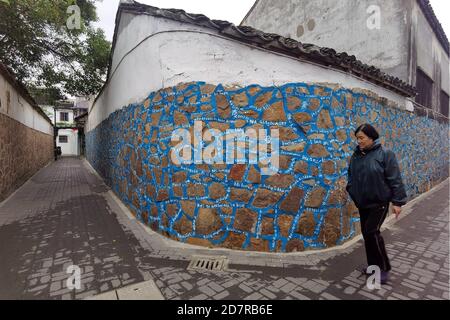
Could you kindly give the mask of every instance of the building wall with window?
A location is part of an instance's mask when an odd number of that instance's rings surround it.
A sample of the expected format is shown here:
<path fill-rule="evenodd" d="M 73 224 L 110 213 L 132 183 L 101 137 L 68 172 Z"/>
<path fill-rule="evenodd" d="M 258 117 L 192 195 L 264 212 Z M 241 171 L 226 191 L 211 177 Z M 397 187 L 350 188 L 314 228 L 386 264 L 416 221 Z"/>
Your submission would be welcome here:
<path fill-rule="evenodd" d="M 11 71 L 5 67 L 0 62 L 0 202 L 4 199 L 41 168 L 52 160 L 54 152 L 53 133 L 53 127 L 51 122 L 45 114 L 31 97 L 22 84 L 17 81 Z"/>
<path fill-rule="evenodd" d="M 75 129 L 59 129 L 58 132 L 58 136 L 56 142 L 56 146 L 61 147 L 62 155 L 65 156 L 77 156 L 79 155 L 78 144 L 78 129 L 74 128 Z"/>
<path fill-rule="evenodd" d="M 74 111 L 71 109 L 56 109 L 56 122 L 58 125 L 59 126 L 69 126 L 74 125 Z"/>
<path fill-rule="evenodd" d="M 419 93 L 416 102 L 448 117 L 448 104 L 441 96 L 450 94 L 448 41 L 427 0 L 349 0 L 345 1 L 339 0 L 258 0 L 241 23 L 268 32 L 277 33 L 304 43 L 309 43 L 332 48 L 339 52 L 346 52 L 366 63 L 379 68 L 387 74 L 395 76 L 418 88 Z"/>

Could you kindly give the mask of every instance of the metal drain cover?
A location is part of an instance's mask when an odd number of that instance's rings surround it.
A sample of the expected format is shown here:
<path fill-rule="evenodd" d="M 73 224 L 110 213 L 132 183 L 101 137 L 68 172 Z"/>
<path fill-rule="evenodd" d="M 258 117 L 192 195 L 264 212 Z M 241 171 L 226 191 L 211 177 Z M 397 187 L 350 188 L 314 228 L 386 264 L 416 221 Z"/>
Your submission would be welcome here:
<path fill-rule="evenodd" d="M 194 256 L 186 270 L 193 270 L 216 271 L 222 271 L 226 267 L 228 259 L 226 257 L 220 256 Z"/>

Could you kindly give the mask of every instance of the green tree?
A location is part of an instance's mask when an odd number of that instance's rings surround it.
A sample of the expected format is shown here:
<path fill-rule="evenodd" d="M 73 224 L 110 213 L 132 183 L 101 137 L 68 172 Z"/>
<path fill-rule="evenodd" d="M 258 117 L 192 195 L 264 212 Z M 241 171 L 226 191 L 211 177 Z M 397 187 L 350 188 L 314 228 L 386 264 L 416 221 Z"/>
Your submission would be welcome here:
<path fill-rule="evenodd" d="M 88 95 L 97 93 L 103 85 L 107 69 L 111 44 L 106 40 L 103 30 L 94 28 L 93 23 L 97 20 L 95 0 L 0 0 L 0 60 L 14 71 L 18 78 L 30 88 L 49 88 L 53 90 L 59 90 L 66 94 L 77 95 Z M 80 15 L 79 29 L 67 23 L 76 19 L 78 11 Z M 70 9 L 76 4 L 80 10 L 76 11 Z"/>

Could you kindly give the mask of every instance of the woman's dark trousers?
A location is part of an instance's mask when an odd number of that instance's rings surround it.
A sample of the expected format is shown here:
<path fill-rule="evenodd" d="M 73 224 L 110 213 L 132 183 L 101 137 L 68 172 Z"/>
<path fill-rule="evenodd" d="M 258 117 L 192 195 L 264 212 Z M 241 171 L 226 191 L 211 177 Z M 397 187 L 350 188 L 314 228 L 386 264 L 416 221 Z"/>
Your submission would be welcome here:
<path fill-rule="evenodd" d="M 368 266 L 379 266 L 381 271 L 390 271 L 391 267 L 385 247 L 384 241 L 381 235 L 380 229 L 387 216 L 389 210 L 389 206 L 388 204 L 382 205 L 376 208 L 364 209 L 359 209 L 361 221 L 361 229 L 365 244 Z"/>

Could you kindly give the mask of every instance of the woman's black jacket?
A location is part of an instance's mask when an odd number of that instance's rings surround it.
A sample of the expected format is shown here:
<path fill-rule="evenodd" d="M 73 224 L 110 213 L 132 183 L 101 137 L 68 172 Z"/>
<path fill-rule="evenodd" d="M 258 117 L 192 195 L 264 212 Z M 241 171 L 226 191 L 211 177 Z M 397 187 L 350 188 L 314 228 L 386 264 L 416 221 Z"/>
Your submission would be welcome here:
<path fill-rule="evenodd" d="M 402 179 L 400 170 L 395 155 L 392 151 L 384 149 L 377 139 L 371 149 L 363 152 L 357 147 L 351 159 L 348 171 L 348 183 L 346 189 L 356 206 L 360 209 L 372 208 L 384 204 L 391 202 L 397 206 L 404 206 L 407 202 L 407 197 Z"/>

